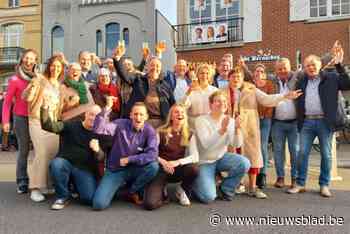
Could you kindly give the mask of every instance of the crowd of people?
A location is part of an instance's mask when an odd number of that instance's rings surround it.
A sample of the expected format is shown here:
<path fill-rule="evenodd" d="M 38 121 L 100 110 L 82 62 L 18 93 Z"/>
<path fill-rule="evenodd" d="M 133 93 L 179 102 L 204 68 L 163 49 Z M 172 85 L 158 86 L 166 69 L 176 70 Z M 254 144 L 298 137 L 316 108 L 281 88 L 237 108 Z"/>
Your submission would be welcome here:
<path fill-rule="evenodd" d="M 173 71 L 163 71 L 158 49 L 155 56 L 145 47 L 142 51 L 142 60 L 139 66 L 135 66 L 132 60 L 125 56 L 125 47 L 119 43 L 112 57 L 103 61 L 89 51 L 82 51 L 78 57 L 78 62 L 68 62 L 62 53 L 55 54 L 47 62 L 46 68 L 42 73 L 37 70 L 38 54 L 32 49 L 25 50 L 16 69 L 16 74 L 10 78 L 2 109 L 2 132 L 7 133 L 11 130 L 10 117 L 13 113 L 13 127 L 17 139 L 18 149 L 16 172 L 17 194 L 29 193 L 33 202 L 43 202 L 48 194 L 55 194 L 56 199 L 51 208 L 55 210 L 63 209 L 74 198 L 96 210 L 103 210 L 110 206 L 114 198 L 126 199 L 151 211 L 169 203 L 168 183 L 177 183 L 175 195 L 181 205 L 190 206 L 192 198 L 206 204 L 218 199 L 233 201 L 235 194 L 245 193 L 261 200 L 269 197 L 265 192 L 268 161 L 268 142 L 271 131 L 273 146 L 273 155 L 277 178 L 275 188 L 284 188 L 288 185 L 286 192 L 293 194 L 304 192 L 307 178 L 309 156 L 313 140 L 318 137 L 321 146 L 320 195 L 330 198 L 331 140 L 338 123 L 337 107 L 339 91 L 350 89 L 350 79 L 342 65 L 344 53 L 340 43 L 336 41 L 331 52 L 332 58 L 326 65 L 335 67 L 334 72 L 326 71 L 319 56 L 310 55 L 305 58 L 302 70 L 292 72 L 289 58 L 281 58 L 275 62 L 275 74 L 267 76 L 265 65 L 258 63 L 251 72 L 241 57 L 235 64 L 232 54 L 225 54 L 217 65 L 203 63 L 190 65 L 183 59 L 178 59 Z M 285 179 L 285 146 L 287 139 L 291 158 L 290 184 Z M 32 163 L 27 164 L 31 141 L 35 155 Z M 247 174 L 248 184 L 243 180 Z"/>

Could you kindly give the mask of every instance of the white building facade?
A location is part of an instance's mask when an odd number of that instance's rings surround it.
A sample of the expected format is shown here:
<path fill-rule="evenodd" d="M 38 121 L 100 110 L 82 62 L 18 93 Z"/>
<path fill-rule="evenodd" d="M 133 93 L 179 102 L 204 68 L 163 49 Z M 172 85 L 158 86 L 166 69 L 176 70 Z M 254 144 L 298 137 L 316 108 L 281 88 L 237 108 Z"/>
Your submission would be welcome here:
<path fill-rule="evenodd" d="M 137 64 L 140 61 L 142 56 L 141 51 L 143 42 L 148 42 L 151 49 L 153 49 L 156 42 L 160 40 L 167 40 L 167 49 L 163 56 L 163 62 L 167 68 L 175 62 L 175 53 L 172 40 L 173 30 L 172 26 L 162 14 L 156 9 L 156 0 L 45 0 L 43 3 L 43 61 L 45 61 L 54 53 L 59 52 L 63 52 L 69 61 L 76 61 L 80 51 L 86 50 L 96 53 L 99 57 L 104 58 L 110 57 L 119 40 L 124 40 L 127 50 L 127 56 L 131 57 Z"/>

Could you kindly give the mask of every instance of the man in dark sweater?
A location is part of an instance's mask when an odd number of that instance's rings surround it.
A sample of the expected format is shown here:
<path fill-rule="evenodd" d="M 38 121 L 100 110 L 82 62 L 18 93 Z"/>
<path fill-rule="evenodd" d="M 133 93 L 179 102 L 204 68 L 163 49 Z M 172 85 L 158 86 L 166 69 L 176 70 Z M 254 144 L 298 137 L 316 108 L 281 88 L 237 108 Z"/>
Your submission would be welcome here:
<path fill-rule="evenodd" d="M 100 148 L 98 140 L 94 139 L 94 135 L 92 131 L 93 124 L 96 116 L 101 110 L 99 106 L 94 105 L 86 112 L 84 121 L 75 121 L 63 122 L 54 120 L 50 114 L 50 106 L 48 103 L 44 103 L 41 109 L 41 124 L 43 129 L 60 135 L 60 141 L 59 150 L 56 158 L 51 161 L 50 166 L 50 172 L 55 186 L 56 196 L 57 198 L 51 208 L 54 210 L 58 210 L 62 209 L 68 204 L 71 196 L 69 188 L 70 178 L 75 185 L 81 201 L 86 204 L 91 204 L 97 185 L 96 179 L 97 171 L 97 161 L 103 159 L 104 155 Z"/>

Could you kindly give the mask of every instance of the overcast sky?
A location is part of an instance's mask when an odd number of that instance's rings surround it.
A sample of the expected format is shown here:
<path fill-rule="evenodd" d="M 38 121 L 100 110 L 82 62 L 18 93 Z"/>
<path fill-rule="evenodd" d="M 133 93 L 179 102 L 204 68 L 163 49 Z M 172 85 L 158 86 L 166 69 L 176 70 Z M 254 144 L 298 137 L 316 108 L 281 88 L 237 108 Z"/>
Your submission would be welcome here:
<path fill-rule="evenodd" d="M 157 6 L 158 10 L 160 10 L 167 18 L 173 25 L 177 24 L 176 21 L 176 15 L 177 3 L 176 5 L 177 0 L 157 0 Z"/>

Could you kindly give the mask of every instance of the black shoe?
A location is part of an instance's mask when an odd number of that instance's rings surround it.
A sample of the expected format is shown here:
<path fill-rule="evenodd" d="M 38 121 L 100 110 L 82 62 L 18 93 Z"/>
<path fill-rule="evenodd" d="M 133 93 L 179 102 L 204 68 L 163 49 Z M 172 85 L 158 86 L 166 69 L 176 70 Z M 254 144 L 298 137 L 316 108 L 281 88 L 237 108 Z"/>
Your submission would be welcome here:
<path fill-rule="evenodd" d="M 259 173 L 257 176 L 256 180 L 256 184 L 259 189 L 264 189 L 266 186 L 266 175 L 262 173 Z"/>
<path fill-rule="evenodd" d="M 23 194 L 28 193 L 28 185 L 20 185 L 22 186 L 18 186 L 17 190 L 17 194 Z"/>
<path fill-rule="evenodd" d="M 233 200 L 233 196 L 231 196 L 225 193 L 219 188 L 217 190 L 217 198 L 220 200 L 228 201 L 232 201 Z"/>

